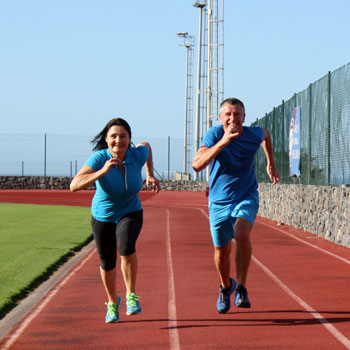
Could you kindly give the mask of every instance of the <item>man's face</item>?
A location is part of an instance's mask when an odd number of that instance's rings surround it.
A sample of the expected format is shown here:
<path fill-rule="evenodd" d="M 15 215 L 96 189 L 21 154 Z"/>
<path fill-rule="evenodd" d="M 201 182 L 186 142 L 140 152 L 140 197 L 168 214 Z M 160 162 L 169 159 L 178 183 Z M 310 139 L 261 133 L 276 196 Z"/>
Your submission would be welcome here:
<path fill-rule="evenodd" d="M 233 105 L 226 103 L 221 107 L 220 119 L 223 126 L 225 132 L 228 128 L 233 128 L 233 132 L 236 133 L 236 132 L 241 133 L 243 132 L 243 125 L 245 118 L 245 114 L 244 110 L 241 105 L 237 104 Z"/>

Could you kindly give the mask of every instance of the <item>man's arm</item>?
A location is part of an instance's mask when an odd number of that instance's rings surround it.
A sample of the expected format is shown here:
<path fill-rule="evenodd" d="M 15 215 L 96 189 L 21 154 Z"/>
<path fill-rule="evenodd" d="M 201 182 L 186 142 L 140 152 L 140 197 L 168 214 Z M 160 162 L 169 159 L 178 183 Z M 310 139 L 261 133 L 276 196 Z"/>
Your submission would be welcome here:
<path fill-rule="evenodd" d="M 222 149 L 230 143 L 232 139 L 240 136 L 238 133 L 234 132 L 233 126 L 229 128 L 227 128 L 222 138 L 213 146 L 209 148 L 203 146 L 199 149 L 197 153 L 193 159 L 192 166 L 195 171 L 198 172 L 202 170 L 209 165 L 212 160 L 216 157 L 216 155 L 220 153 Z"/>
<path fill-rule="evenodd" d="M 203 146 L 199 149 L 197 153 L 193 159 L 192 166 L 195 171 L 198 172 L 202 170 L 207 166 L 211 163 L 210 162 L 215 158 L 215 156 L 225 147 L 218 143 L 217 144 L 210 148 Z"/>
<path fill-rule="evenodd" d="M 278 171 L 275 165 L 274 159 L 273 152 L 271 137 L 268 131 L 264 128 L 265 135 L 264 139 L 262 143 L 262 147 L 264 151 L 266 157 L 267 163 L 267 172 L 273 184 L 276 184 L 279 180 L 280 182 L 280 176 Z"/>

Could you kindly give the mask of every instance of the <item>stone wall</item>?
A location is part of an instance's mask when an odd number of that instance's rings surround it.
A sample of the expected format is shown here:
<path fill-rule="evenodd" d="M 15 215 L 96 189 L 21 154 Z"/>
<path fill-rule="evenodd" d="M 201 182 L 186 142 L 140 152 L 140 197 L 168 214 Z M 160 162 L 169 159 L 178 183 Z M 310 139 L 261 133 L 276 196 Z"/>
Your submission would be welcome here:
<path fill-rule="evenodd" d="M 282 224 L 286 224 L 297 228 L 303 230 L 311 232 L 318 236 L 340 245 L 350 247 L 350 187 L 335 187 L 321 186 L 281 184 L 276 185 L 259 183 L 260 202 L 259 215 Z"/>
<path fill-rule="evenodd" d="M 311 232 L 318 236 L 340 245 L 350 247 L 350 187 L 336 187 L 283 184 L 276 185 L 259 183 L 260 203 L 259 215 L 282 224 L 286 224 L 303 230 Z M 68 189 L 72 178 L 66 177 L 30 177 L 0 176 L 0 189 Z M 207 186 L 206 182 L 166 180 L 160 182 L 162 190 L 177 191 L 205 191 Z"/>
<path fill-rule="evenodd" d="M 14 176 L 0 176 L 0 189 L 69 189 L 70 182 L 73 180 L 69 177 L 52 177 L 30 176 L 26 177 Z M 160 182 L 162 190 L 177 191 L 206 191 L 207 182 L 199 182 L 183 180 L 163 180 Z M 143 189 L 146 189 L 146 186 L 144 182 Z M 89 188 L 93 189 L 94 185 Z"/>
<path fill-rule="evenodd" d="M 161 188 L 162 190 L 175 191 L 206 191 L 207 183 L 208 182 L 202 181 L 202 182 L 182 180 L 176 181 L 178 180 L 163 180 L 160 182 Z M 146 188 L 145 184 L 144 183 L 144 188 Z"/>
<path fill-rule="evenodd" d="M 25 177 L 17 176 L 0 176 L 0 189 L 69 189 L 70 181 L 71 183 L 72 178 L 68 177 L 52 177 L 30 176 L 23 176 Z"/>

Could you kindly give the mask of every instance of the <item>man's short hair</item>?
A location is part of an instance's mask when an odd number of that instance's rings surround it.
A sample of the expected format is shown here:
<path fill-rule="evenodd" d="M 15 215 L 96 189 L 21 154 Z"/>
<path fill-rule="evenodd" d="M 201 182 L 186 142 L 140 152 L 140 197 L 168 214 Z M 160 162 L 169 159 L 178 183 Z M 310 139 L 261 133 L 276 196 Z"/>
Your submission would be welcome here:
<path fill-rule="evenodd" d="M 245 112 L 245 107 L 242 101 L 236 98 L 228 98 L 224 100 L 223 100 L 220 105 L 220 110 L 224 104 L 237 105 L 237 104 L 241 106 Z"/>

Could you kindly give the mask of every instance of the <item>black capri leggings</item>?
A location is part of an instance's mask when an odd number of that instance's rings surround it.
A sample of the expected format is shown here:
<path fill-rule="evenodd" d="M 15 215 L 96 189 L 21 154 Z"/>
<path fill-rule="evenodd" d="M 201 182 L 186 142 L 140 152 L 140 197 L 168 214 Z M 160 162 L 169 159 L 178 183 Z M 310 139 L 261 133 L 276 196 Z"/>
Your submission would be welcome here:
<path fill-rule="evenodd" d="M 137 239 L 141 230 L 143 222 L 143 210 L 126 214 L 118 223 L 108 222 L 101 222 L 92 217 L 91 221 L 92 231 L 96 245 L 100 261 L 100 265 L 104 271 L 108 271 L 113 269 L 116 267 L 117 253 L 117 247 L 121 256 L 127 256 L 132 254 L 136 251 L 135 247 Z"/>

